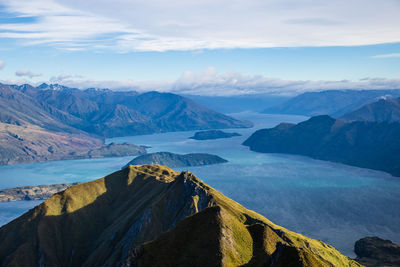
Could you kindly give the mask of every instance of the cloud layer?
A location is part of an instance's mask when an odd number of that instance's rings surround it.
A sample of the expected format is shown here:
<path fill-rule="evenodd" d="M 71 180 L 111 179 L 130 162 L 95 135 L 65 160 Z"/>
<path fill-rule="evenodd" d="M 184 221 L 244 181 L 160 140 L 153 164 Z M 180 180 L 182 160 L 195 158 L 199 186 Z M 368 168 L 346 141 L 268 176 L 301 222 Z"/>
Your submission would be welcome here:
<path fill-rule="evenodd" d="M 16 76 L 21 77 L 26 77 L 31 78 L 38 77 L 42 76 L 42 74 L 36 73 L 34 73 L 28 70 L 17 70 L 15 73 Z"/>
<path fill-rule="evenodd" d="M 211 67 L 201 72 L 193 72 L 189 71 L 185 72 L 176 80 L 172 81 L 168 80 L 158 81 L 135 81 L 131 80 L 121 81 L 115 81 L 109 80 L 99 81 L 87 79 L 83 77 L 69 74 L 60 75 L 58 79 L 54 78 L 49 81 L 53 83 L 58 82 L 66 86 L 83 89 L 90 88 L 107 88 L 117 90 L 135 90 L 140 92 L 151 91 L 171 92 L 179 94 L 186 94 L 216 96 L 226 96 L 250 94 L 295 95 L 308 91 L 334 90 L 337 89 L 354 89 L 358 90 L 373 89 L 400 89 L 400 79 L 366 78 L 355 81 L 346 80 L 336 81 L 319 81 L 299 80 L 295 81 L 264 77 L 265 76 L 252 76 L 244 75 L 238 72 L 230 72 L 220 73 L 214 68 Z M 24 80 L 0 81 L 7 84 L 13 83 L 22 84 L 30 81 Z"/>
<path fill-rule="evenodd" d="M 396 42 L 400 42 L 400 2 L 396 0 L 377 1 L 373 0 L 337 0 L 333 1 L 317 0 L 254 0 L 242 1 L 220 0 L 216 1 L 206 0 L 167 1 L 155 0 L 142 1 L 134 0 L 130 1 L 122 0 L 109 1 L 103 0 L 34 0 L 0 0 L 7 14 L 15 14 L 21 21 L 0 24 L 0 38 L 9 38 L 21 40 L 24 45 L 44 44 L 70 50 L 95 49 L 113 49 L 121 52 L 140 51 L 188 50 L 222 48 L 292 47 L 301 46 L 327 46 L 340 45 L 349 46 Z"/>
<path fill-rule="evenodd" d="M 376 55 L 372 57 L 374 58 L 400 58 L 400 53 L 392 53 L 390 54 L 386 54 Z"/>

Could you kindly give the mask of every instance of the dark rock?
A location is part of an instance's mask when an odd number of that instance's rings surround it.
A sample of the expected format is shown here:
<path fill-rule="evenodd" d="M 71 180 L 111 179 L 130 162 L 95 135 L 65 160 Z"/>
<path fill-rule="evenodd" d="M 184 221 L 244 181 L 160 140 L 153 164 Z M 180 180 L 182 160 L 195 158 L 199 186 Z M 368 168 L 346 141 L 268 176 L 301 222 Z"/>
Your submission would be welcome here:
<path fill-rule="evenodd" d="M 391 242 L 390 240 L 384 240 L 378 237 L 366 237 L 356 241 L 355 245 L 354 250 L 357 256 L 357 261 L 366 266 L 369 267 L 387 266 L 388 267 L 400 266 L 400 246 Z"/>

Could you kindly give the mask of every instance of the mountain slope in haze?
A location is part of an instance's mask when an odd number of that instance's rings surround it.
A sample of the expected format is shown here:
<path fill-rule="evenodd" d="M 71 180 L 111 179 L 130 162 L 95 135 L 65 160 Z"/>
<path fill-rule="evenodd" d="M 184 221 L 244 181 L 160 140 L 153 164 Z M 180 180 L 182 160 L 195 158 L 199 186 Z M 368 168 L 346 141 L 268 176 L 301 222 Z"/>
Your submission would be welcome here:
<path fill-rule="evenodd" d="M 155 165 L 130 166 L 101 179 L 71 187 L 64 191 L 56 194 L 38 206 L 6 225 L 0 228 L 0 265 L 5 266 L 131 266 L 266 266 L 273 264 L 277 266 L 360 266 L 356 262 L 344 256 L 332 247 L 324 243 L 287 230 L 274 224 L 262 216 L 247 209 L 208 186 L 189 172 L 178 173 L 166 167 Z"/>
<path fill-rule="evenodd" d="M 53 160 L 102 157 L 109 156 L 133 156 L 143 154 L 143 148 L 130 144 L 123 147 L 120 145 L 103 145 L 103 140 L 90 135 L 82 130 L 72 127 L 76 124 L 82 125 L 82 120 L 74 116 L 24 93 L 30 91 L 36 92 L 39 89 L 26 85 L 22 86 L 17 89 L 7 85 L 0 84 L 0 165 Z"/>
<path fill-rule="evenodd" d="M 251 127 L 251 122 L 237 120 L 233 118 L 213 111 L 199 105 L 188 99 L 172 94 L 152 92 L 141 94 L 134 92 L 116 92 L 104 89 L 93 89 L 81 90 L 58 85 L 51 85 L 43 84 L 38 87 L 33 87 L 29 85 L 13 86 L 0 84 L 0 164 L 10 164 L 26 162 L 82 158 L 92 157 L 88 153 L 102 147 L 104 137 L 124 136 L 129 135 L 148 134 L 158 132 L 220 128 Z M 133 156 L 139 154 L 131 153 L 123 156 Z"/>
<path fill-rule="evenodd" d="M 242 95 L 220 96 L 208 96 L 192 95 L 186 94 L 182 95 L 200 104 L 218 112 L 227 114 L 232 113 L 237 113 L 246 111 L 261 112 L 267 108 L 275 106 L 288 100 L 291 97 L 269 94 L 248 94 Z"/>
<path fill-rule="evenodd" d="M 400 98 L 383 98 L 375 102 L 365 105 L 358 109 L 342 116 L 341 119 L 348 121 L 375 121 L 380 122 L 384 121 L 389 122 L 396 122 L 400 121 Z"/>
<path fill-rule="evenodd" d="M 0 123 L 0 165 L 34 162 L 56 160 L 62 160 L 111 157 L 134 156 L 145 154 L 146 152 L 145 148 L 128 143 L 120 144 L 103 144 L 103 140 L 91 137 L 86 134 L 76 134 L 57 132 L 52 132 L 34 125 L 26 125 L 22 126 L 10 124 Z"/>
<path fill-rule="evenodd" d="M 0 84 L 0 122 L 10 124 L 22 126 L 25 125 L 34 125 L 50 131 L 54 131 L 72 133 L 83 133 L 83 132 L 69 125 L 72 125 L 81 123 L 80 119 L 60 110 L 33 97 L 24 93 L 23 91 L 32 90 L 37 91 L 37 89 L 28 85 L 21 86 L 18 90 L 13 87 L 8 85 Z"/>
<path fill-rule="evenodd" d="M 384 171 L 396 176 L 400 176 L 400 123 L 376 122 L 363 122 L 359 121 L 350 123 L 335 119 L 326 115 L 313 117 L 306 121 L 296 124 L 291 124 L 283 123 L 273 128 L 259 130 L 252 134 L 243 144 L 250 147 L 251 150 L 266 153 L 281 153 L 305 155 L 313 158 L 344 163 L 350 165 Z"/>
<path fill-rule="evenodd" d="M 92 137 L 83 131 L 68 125 L 79 124 L 81 120 L 52 106 L 42 102 L 24 93 L 23 91 L 34 90 L 38 90 L 28 85 L 21 86 L 18 90 L 11 86 L 0 84 L 0 164 L 10 164 L 39 161 L 66 159 L 73 159 L 72 153 L 84 153 L 101 147 L 104 142 L 100 139 Z"/>
<path fill-rule="evenodd" d="M 145 155 L 139 156 L 135 158 L 127 164 L 124 168 L 130 165 L 136 165 L 153 164 L 164 165 L 170 167 L 170 168 L 175 167 L 198 166 L 202 166 L 206 165 L 226 163 L 228 161 L 216 155 L 209 154 L 205 153 L 194 153 L 186 154 L 182 155 L 169 152 L 158 152 L 154 153 L 150 153 Z"/>
<path fill-rule="evenodd" d="M 273 107 L 265 109 L 262 113 L 292 114 L 312 116 L 321 115 L 329 115 L 334 117 L 338 117 L 357 109 L 366 104 L 371 103 L 382 97 L 400 97 L 400 90 L 326 90 L 328 91 L 312 92 L 306 92 Z"/>
<path fill-rule="evenodd" d="M 90 137 L 86 134 L 75 134 L 49 131 L 43 128 L 33 125 L 25 125 L 21 126 L 12 124 L 0 123 L 0 164 L 3 165 L 21 163 L 52 160 L 71 159 L 76 159 L 76 155 L 80 154 L 79 158 L 84 158 L 83 155 L 89 151 L 101 148 L 104 142 L 100 139 Z"/>
<path fill-rule="evenodd" d="M 27 90 L 21 86 L 16 88 L 38 100 L 79 119 L 79 121 L 70 125 L 93 134 L 106 137 L 110 137 L 145 134 L 161 132 L 204 129 L 225 128 L 251 127 L 252 123 L 245 121 L 241 121 L 214 111 L 202 106 L 187 98 L 175 94 L 169 93 L 148 92 L 141 94 L 132 91 L 122 92 L 117 92 L 109 90 L 102 90 L 92 89 L 82 90 L 54 85 L 43 84 L 34 90 L 31 89 Z"/>

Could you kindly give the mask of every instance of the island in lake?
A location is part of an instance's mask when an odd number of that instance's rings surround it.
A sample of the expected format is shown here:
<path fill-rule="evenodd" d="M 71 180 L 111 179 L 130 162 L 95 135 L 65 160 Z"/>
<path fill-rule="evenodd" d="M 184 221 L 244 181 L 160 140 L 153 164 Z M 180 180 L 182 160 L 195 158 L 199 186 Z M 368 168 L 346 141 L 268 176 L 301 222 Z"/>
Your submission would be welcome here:
<path fill-rule="evenodd" d="M 195 136 L 190 137 L 190 139 L 201 140 L 217 139 L 224 138 L 229 138 L 237 136 L 242 136 L 238 133 L 232 133 L 226 132 L 219 130 L 209 130 L 205 131 L 196 132 L 194 135 Z"/>
<path fill-rule="evenodd" d="M 137 157 L 124 166 L 124 168 L 130 165 L 138 165 L 153 164 L 164 165 L 170 167 L 175 167 L 198 166 L 216 164 L 224 163 L 228 162 L 228 161 L 216 155 L 209 154 L 205 153 L 193 153 L 182 155 L 169 152 L 158 152 L 154 153 L 151 153 Z"/>

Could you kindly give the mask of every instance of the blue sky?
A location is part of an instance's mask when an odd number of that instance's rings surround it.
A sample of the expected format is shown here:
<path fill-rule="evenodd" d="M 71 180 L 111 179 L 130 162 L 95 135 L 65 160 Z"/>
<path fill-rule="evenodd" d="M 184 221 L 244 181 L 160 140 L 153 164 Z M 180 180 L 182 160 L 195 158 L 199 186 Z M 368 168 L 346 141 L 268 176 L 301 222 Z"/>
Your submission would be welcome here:
<path fill-rule="evenodd" d="M 142 1 L 64 0 L 0 0 L 0 81 L 4 83 L 27 83 L 54 82 L 79 87 L 106 87 L 118 89 L 153 90 L 201 94 L 279 93 L 292 94 L 307 90 L 352 88 L 361 89 L 400 88 L 400 0 L 375 1 L 371 0 L 325 1 L 320 0 L 212 1 L 166 1 L 156 0 Z"/>

